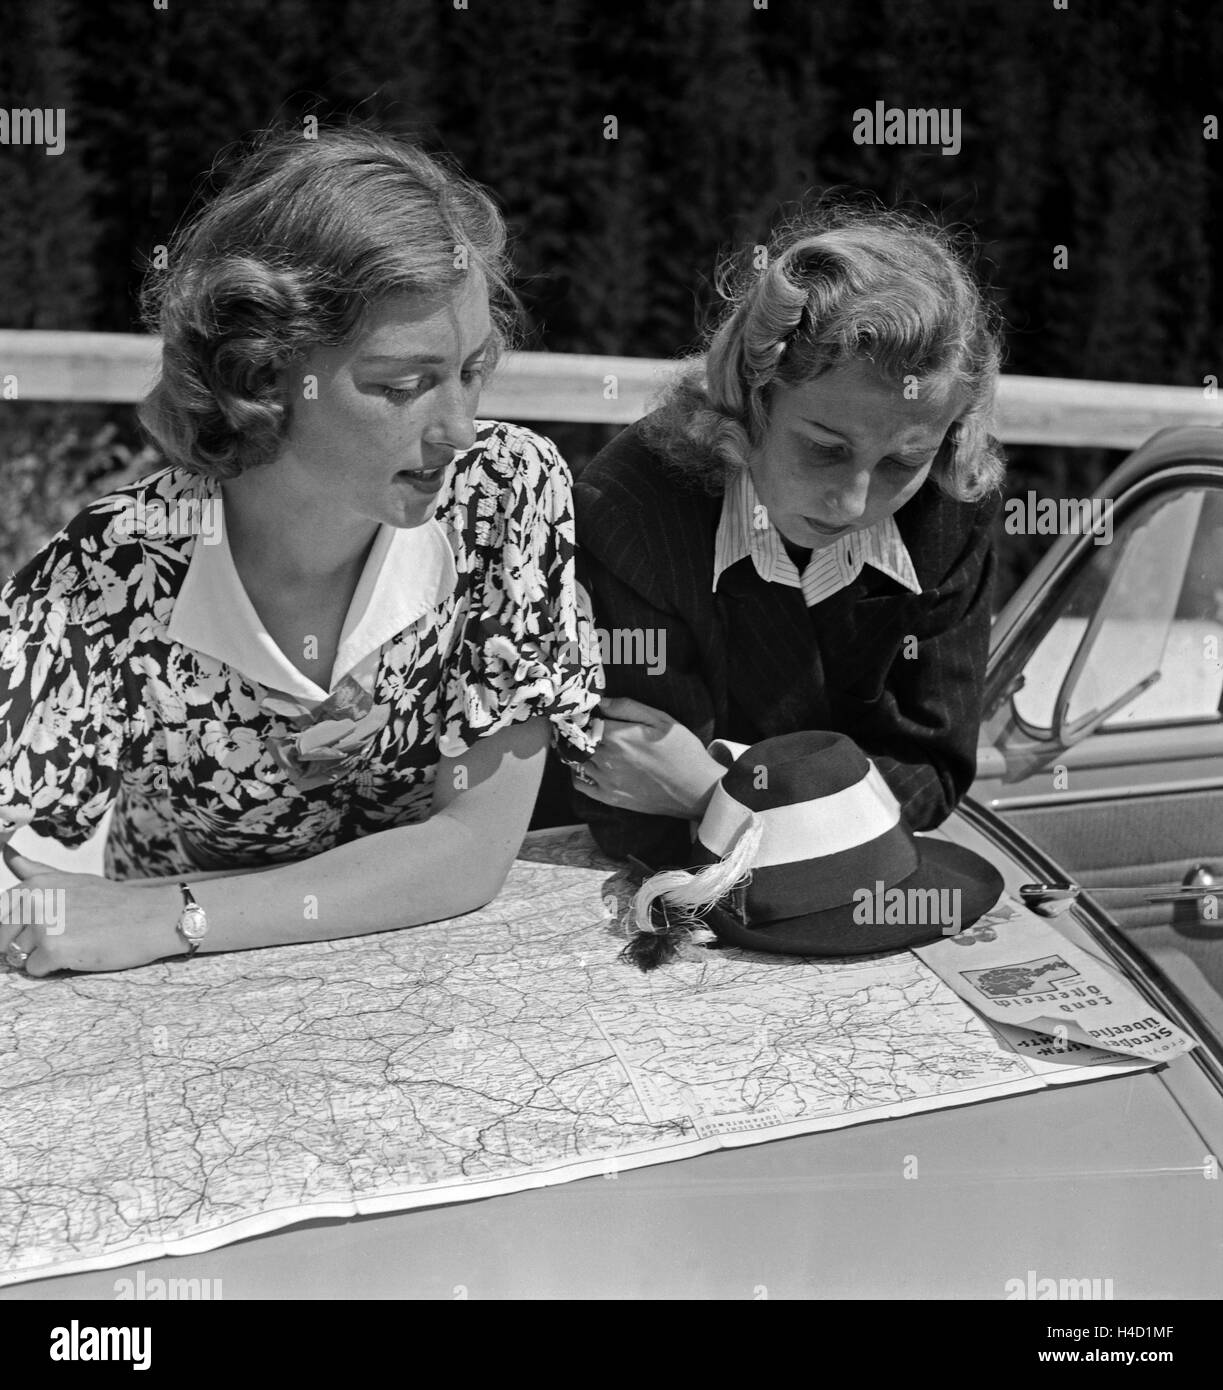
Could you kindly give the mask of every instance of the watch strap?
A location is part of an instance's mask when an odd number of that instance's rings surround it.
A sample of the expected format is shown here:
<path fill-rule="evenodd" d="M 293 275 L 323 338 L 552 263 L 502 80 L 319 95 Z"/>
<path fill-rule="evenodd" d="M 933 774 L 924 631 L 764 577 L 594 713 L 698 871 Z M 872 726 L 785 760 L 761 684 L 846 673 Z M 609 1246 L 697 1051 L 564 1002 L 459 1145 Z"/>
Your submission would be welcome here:
<path fill-rule="evenodd" d="M 191 957 L 198 951 L 201 942 L 208 929 L 206 915 L 196 900 L 189 886 L 181 881 L 179 887 L 183 895 L 184 907 L 175 928 L 186 947 L 186 956 Z"/>

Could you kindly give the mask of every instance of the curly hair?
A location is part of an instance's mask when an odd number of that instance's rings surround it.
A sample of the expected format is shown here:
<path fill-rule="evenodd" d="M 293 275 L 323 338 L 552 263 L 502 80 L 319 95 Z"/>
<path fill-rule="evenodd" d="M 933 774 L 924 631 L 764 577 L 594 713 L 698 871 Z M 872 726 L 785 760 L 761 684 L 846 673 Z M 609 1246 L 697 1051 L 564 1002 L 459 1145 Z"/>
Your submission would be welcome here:
<path fill-rule="evenodd" d="M 278 382 L 279 370 L 314 348 L 351 341 L 369 309 L 389 294 L 454 294 L 473 267 L 485 276 L 493 324 L 490 368 L 517 326 L 520 308 L 509 282 L 505 224 L 490 196 L 453 167 L 396 136 L 357 124 L 318 131 L 315 138 L 285 127 L 260 133 L 214 198 L 178 228 L 168 249 L 168 270 L 149 270 L 142 293 L 143 321 L 163 338 L 161 374 L 139 411 L 142 425 L 172 463 L 221 480 L 274 459 L 284 438 L 289 404 Z"/>
<path fill-rule="evenodd" d="M 969 400 L 937 456 L 931 475 L 946 494 L 963 501 L 976 501 L 1001 485 L 1005 465 L 991 433 L 994 394 L 1001 363 L 1001 337 L 997 320 L 951 234 L 934 223 L 899 212 L 828 197 L 787 221 L 772 235 L 763 258 L 755 247 L 720 268 L 717 285 L 728 306 L 710 335 L 703 356 L 685 360 L 657 410 L 641 425 L 643 436 L 671 464 L 709 492 L 719 493 L 766 435 L 772 387 L 798 385 L 848 362 L 869 361 L 884 380 L 899 383 L 907 376 L 940 389 L 958 388 Z"/>

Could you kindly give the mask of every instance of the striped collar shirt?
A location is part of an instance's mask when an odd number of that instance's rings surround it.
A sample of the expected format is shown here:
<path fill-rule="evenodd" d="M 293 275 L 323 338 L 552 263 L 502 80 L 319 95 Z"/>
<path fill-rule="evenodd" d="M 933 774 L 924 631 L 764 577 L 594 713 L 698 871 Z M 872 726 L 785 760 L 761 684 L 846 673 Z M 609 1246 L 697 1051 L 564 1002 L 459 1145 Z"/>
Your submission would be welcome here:
<path fill-rule="evenodd" d="M 868 528 L 844 535 L 828 546 L 813 551 L 801 577 L 759 500 L 749 473 L 742 469 L 726 490 L 715 542 L 713 587 L 716 591 L 722 572 L 749 554 L 757 572 L 764 581 L 802 589 L 805 605 L 810 608 L 852 584 L 868 563 L 914 593 L 921 593 L 921 585 L 894 518 L 890 516 Z"/>

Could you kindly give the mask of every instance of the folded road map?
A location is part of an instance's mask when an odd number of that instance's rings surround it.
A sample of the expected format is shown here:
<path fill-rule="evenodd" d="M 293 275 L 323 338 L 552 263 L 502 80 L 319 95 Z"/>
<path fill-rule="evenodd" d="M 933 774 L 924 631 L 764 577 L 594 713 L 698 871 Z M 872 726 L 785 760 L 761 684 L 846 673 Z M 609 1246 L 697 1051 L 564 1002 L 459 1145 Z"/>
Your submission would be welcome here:
<path fill-rule="evenodd" d="M 1094 1047 L 1159 1062 L 1168 1061 L 1196 1046 L 1196 1042 L 1154 1008 L 1113 969 L 1074 944 L 1046 920 L 1006 896 L 993 910 L 968 930 L 915 952 L 968 1004 L 1004 1028 L 1022 1027 L 1044 1037 L 1044 1055 Z"/>

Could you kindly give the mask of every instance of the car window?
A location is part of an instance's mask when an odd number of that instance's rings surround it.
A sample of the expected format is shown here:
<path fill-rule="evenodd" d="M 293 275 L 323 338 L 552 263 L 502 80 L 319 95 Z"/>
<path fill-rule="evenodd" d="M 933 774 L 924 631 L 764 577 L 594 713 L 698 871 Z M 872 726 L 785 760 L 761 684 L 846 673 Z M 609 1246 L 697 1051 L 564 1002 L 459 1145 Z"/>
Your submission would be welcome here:
<path fill-rule="evenodd" d="M 1109 543 L 1093 546 L 1059 605 L 1059 615 L 1033 650 L 1023 668 L 1023 682 L 1013 693 L 1015 715 L 1034 735 L 1050 734 L 1058 717 L 1068 729 L 1080 726 L 1116 702 L 1118 706 L 1097 725 L 1101 734 L 1153 724 L 1220 721 L 1223 698 L 1223 491 L 1208 486 L 1163 493 L 1136 509 L 1119 524 Z"/>

